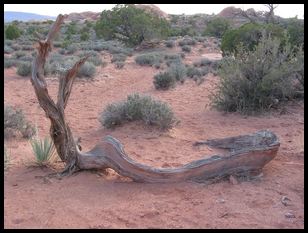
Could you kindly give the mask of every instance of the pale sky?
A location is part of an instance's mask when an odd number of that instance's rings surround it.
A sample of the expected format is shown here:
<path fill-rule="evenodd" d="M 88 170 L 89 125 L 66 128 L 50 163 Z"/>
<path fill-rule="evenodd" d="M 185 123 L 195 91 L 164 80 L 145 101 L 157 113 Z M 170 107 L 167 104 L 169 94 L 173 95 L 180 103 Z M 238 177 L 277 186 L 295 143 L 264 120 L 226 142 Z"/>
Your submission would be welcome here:
<path fill-rule="evenodd" d="M 4 11 L 17 11 L 24 12 L 35 13 L 43 15 L 56 16 L 61 13 L 62 14 L 66 14 L 74 12 L 83 12 L 85 11 L 100 12 L 104 10 L 112 9 L 116 4 L 4 4 Z M 250 8 L 254 8 L 256 10 L 266 10 L 266 7 L 262 4 L 153 4 L 158 6 L 161 10 L 169 14 L 195 14 L 199 13 L 212 14 L 212 13 L 216 14 L 225 8 L 229 6 L 234 6 L 246 10 Z M 297 16 L 302 19 L 304 18 L 304 4 L 280 4 L 275 10 L 275 15 L 282 16 L 280 17 L 288 18 Z"/>

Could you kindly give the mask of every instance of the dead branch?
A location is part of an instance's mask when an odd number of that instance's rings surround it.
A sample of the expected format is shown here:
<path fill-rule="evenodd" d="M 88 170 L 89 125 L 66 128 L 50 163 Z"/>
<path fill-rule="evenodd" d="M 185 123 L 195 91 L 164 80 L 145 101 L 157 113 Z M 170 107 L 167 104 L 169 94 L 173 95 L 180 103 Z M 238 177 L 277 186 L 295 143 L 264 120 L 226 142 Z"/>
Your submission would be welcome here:
<path fill-rule="evenodd" d="M 40 105 L 45 112 L 51 123 L 50 130 L 50 134 L 60 158 L 67 165 L 61 175 L 71 174 L 79 169 L 102 169 L 111 168 L 121 175 L 128 177 L 137 182 L 144 182 L 159 183 L 187 181 L 187 180 L 200 181 L 232 174 L 236 174 L 259 171 L 270 161 L 276 156 L 280 144 L 278 139 L 275 134 L 269 131 L 260 131 L 254 134 L 221 139 L 216 139 L 197 143 L 198 145 L 205 144 L 210 146 L 229 149 L 230 150 L 226 155 L 216 156 L 195 161 L 178 168 L 154 168 L 137 162 L 131 159 L 124 151 L 122 144 L 116 139 L 110 136 L 103 141 L 99 143 L 91 150 L 87 152 L 81 152 L 65 119 L 65 111 L 72 88 L 73 83 L 79 68 L 83 65 L 87 58 L 83 58 L 74 65 L 65 75 L 60 77 L 58 94 L 56 105 L 50 97 L 43 72 L 45 63 L 48 55 L 52 47 L 51 45 L 54 38 L 66 16 L 59 15 L 52 27 L 45 40 L 39 42 L 38 54 L 33 63 L 31 81 Z"/>

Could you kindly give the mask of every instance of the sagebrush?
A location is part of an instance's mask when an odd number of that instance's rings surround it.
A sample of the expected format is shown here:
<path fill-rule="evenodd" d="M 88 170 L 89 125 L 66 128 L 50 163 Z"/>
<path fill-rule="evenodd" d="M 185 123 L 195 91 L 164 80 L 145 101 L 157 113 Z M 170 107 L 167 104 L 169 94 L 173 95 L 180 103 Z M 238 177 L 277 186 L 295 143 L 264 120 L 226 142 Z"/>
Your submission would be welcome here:
<path fill-rule="evenodd" d="M 151 96 L 143 95 L 136 93 L 128 96 L 126 101 L 109 104 L 100 115 L 99 120 L 104 127 L 109 128 L 113 128 L 126 122 L 133 121 L 141 120 L 148 125 L 153 125 L 157 126 L 161 129 L 167 129 L 172 128 L 177 121 L 169 105 L 163 102 L 153 99 Z"/>

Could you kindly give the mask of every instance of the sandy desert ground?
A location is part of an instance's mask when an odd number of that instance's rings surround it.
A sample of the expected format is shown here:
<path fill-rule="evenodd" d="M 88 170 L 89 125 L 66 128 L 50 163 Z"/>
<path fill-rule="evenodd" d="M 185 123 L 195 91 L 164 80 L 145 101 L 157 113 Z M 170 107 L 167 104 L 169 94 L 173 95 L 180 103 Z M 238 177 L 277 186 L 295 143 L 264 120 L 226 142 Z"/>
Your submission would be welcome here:
<path fill-rule="evenodd" d="M 70 177 L 59 179 L 43 177 L 62 167 L 60 162 L 53 163 L 53 167 L 41 168 L 28 166 L 34 158 L 29 141 L 20 137 L 11 138 L 6 143 L 11 159 L 11 164 L 4 177 L 4 228 L 11 228 L 304 228 L 304 102 L 291 103 L 282 111 L 274 111 L 261 116 L 243 116 L 237 113 L 223 113 L 209 107 L 209 97 L 219 79 L 212 75 L 206 76 L 202 84 L 198 85 L 192 80 L 188 80 L 183 84 L 179 84 L 173 89 L 166 91 L 155 90 L 152 77 L 159 71 L 155 68 L 138 66 L 131 56 L 123 69 L 115 69 L 113 64 L 108 63 L 106 67 L 98 69 L 94 81 L 76 80 L 66 111 L 66 116 L 74 135 L 82 138 L 81 145 L 85 151 L 91 149 L 96 143 L 107 135 L 112 135 L 122 142 L 128 155 L 139 162 L 158 167 L 176 167 L 197 159 L 215 154 L 214 150 L 205 146 L 193 147 L 194 141 L 247 134 L 263 129 L 270 129 L 280 137 L 281 145 L 277 157 L 265 166 L 262 177 L 256 180 L 233 184 L 227 180 L 211 184 L 198 183 L 156 184 L 135 183 L 128 179 L 120 176 L 111 170 L 106 174 L 99 171 L 84 171 Z M 180 123 L 172 129 L 166 132 L 136 122 L 128 123 L 113 130 L 103 128 L 97 119 L 99 114 L 108 103 L 124 99 L 130 94 L 136 92 L 147 94 L 170 104 Z M 39 106 L 29 78 L 19 77 L 14 68 L 4 70 L 4 102 L 23 109 L 27 118 L 37 125 L 41 136 L 48 135 L 50 124 L 43 111 Z M 203 56 L 220 57 L 206 50 L 201 52 L 197 47 L 184 59 L 187 64 Z M 47 80 L 50 93 L 55 99 L 58 85 L 57 79 L 48 77 Z M 105 61 L 111 58 L 104 54 Z M 288 200 L 284 205 L 282 199 Z"/>

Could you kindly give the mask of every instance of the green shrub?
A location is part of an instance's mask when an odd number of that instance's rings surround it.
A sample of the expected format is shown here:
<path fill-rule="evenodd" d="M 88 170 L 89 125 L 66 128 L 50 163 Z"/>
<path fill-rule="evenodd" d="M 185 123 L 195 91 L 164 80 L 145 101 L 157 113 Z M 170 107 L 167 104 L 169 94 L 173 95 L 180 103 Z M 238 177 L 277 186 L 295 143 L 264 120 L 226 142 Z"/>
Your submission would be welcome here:
<path fill-rule="evenodd" d="M 179 81 L 184 82 L 184 80 L 186 76 L 186 67 L 180 62 L 175 63 L 171 64 L 168 70 L 166 71 L 174 77 L 176 81 Z"/>
<path fill-rule="evenodd" d="M 126 62 L 120 61 L 116 61 L 115 63 L 115 67 L 118 69 L 122 69 L 124 67 L 125 63 Z"/>
<path fill-rule="evenodd" d="M 27 55 L 27 53 L 23 51 L 19 51 L 15 52 L 12 56 L 14 56 L 12 57 L 18 59 Z"/>
<path fill-rule="evenodd" d="M 182 46 L 182 51 L 187 52 L 187 53 L 191 52 L 191 47 L 187 45 L 183 45 L 185 46 Z"/>
<path fill-rule="evenodd" d="M 80 68 L 77 74 L 77 77 L 86 77 L 90 78 L 93 77 L 96 71 L 96 69 L 93 63 L 87 62 L 85 62 Z"/>
<path fill-rule="evenodd" d="M 4 68 L 9 68 L 17 65 L 18 63 L 18 61 L 14 59 L 6 58 L 4 60 Z"/>
<path fill-rule="evenodd" d="M 10 157 L 7 151 L 6 146 L 4 146 L 4 169 L 5 171 L 8 167 L 10 159 Z"/>
<path fill-rule="evenodd" d="M 212 36 L 220 38 L 222 38 L 222 37 L 226 31 L 230 28 L 230 24 L 229 23 L 226 19 L 222 18 L 214 18 L 208 23 L 206 28 L 204 32 L 204 35 Z"/>
<path fill-rule="evenodd" d="M 31 62 L 20 62 L 17 67 L 17 74 L 21 76 L 29 76 L 31 74 L 32 70 L 32 66 Z"/>
<path fill-rule="evenodd" d="M 102 60 L 102 59 L 99 53 L 91 50 L 87 51 L 86 51 L 79 53 L 78 57 L 79 55 L 80 59 L 82 57 L 89 56 L 87 60 L 88 62 L 92 63 L 96 66 L 105 66 L 106 64 L 106 62 Z"/>
<path fill-rule="evenodd" d="M 52 157 L 55 153 L 55 147 L 52 141 L 49 137 L 45 137 L 44 140 L 42 140 L 37 138 L 30 140 L 30 143 L 32 147 L 33 153 L 34 153 L 37 165 L 42 166 L 46 166 L 49 162 Z"/>
<path fill-rule="evenodd" d="M 134 94 L 128 96 L 126 101 L 122 101 L 117 103 L 109 104 L 100 115 L 99 120 L 104 127 L 108 128 L 112 128 L 119 125 L 129 121 L 135 121 L 142 120 L 145 124 L 150 125 L 155 125 L 162 129 L 168 129 L 172 127 L 176 123 L 176 119 L 171 109 L 167 104 L 160 101 L 154 99 L 150 96 L 143 96 L 138 94 Z"/>
<path fill-rule="evenodd" d="M 212 62 L 213 61 L 207 58 L 203 58 L 199 60 L 194 62 L 193 65 L 196 67 L 207 66 L 211 66 Z"/>
<path fill-rule="evenodd" d="M 187 77 L 192 78 L 197 77 L 201 77 L 202 75 L 201 71 L 197 68 L 193 66 L 188 66 L 186 69 L 186 73 Z"/>
<path fill-rule="evenodd" d="M 14 49 L 13 49 L 7 45 L 4 45 L 4 53 L 6 54 L 10 54 L 14 52 Z"/>
<path fill-rule="evenodd" d="M 36 134 L 35 129 L 32 125 L 25 117 L 22 110 L 20 109 L 14 109 L 12 106 L 6 105 L 4 107 L 4 136 L 7 137 L 12 136 L 10 135 L 16 131 L 17 131 L 21 133 L 24 138 L 29 138 Z"/>
<path fill-rule="evenodd" d="M 162 72 L 164 73 L 159 72 L 161 73 L 155 75 L 153 83 L 156 89 L 159 89 L 166 90 L 175 86 L 176 80 L 174 76 L 171 73 L 167 72 Z"/>
<path fill-rule="evenodd" d="M 6 38 L 10 40 L 14 40 L 20 37 L 21 33 L 21 32 L 17 25 L 11 24 L 9 25 L 8 25 L 5 31 Z"/>
<path fill-rule="evenodd" d="M 167 66 L 169 66 L 174 63 L 181 63 L 181 56 L 177 54 L 168 53 L 164 55 L 164 59 L 166 63 Z"/>
<path fill-rule="evenodd" d="M 169 48 L 173 48 L 175 45 L 175 41 L 173 40 L 169 40 L 165 42 L 165 46 Z"/>
<path fill-rule="evenodd" d="M 185 38 L 181 40 L 178 42 L 178 45 L 182 47 L 185 46 L 190 45 L 194 46 L 196 43 L 196 41 L 194 39 L 190 38 Z"/>
<path fill-rule="evenodd" d="M 81 42 L 82 41 L 86 41 L 89 40 L 89 33 L 85 32 L 83 32 L 80 37 Z"/>
<path fill-rule="evenodd" d="M 78 45 L 74 44 L 71 44 L 67 46 L 67 54 L 74 54 L 78 49 L 79 48 Z"/>
<path fill-rule="evenodd" d="M 228 30 L 224 35 L 221 42 L 221 48 L 223 55 L 236 54 L 237 52 L 236 48 L 241 42 L 246 50 L 252 51 L 259 42 L 263 32 L 265 32 L 268 37 L 269 34 L 273 38 L 280 38 L 282 47 L 286 42 L 286 35 L 284 32 L 283 28 L 278 25 L 270 24 L 265 24 L 247 23 L 236 29 Z"/>
<path fill-rule="evenodd" d="M 303 45 L 304 43 L 304 22 L 301 20 L 296 19 L 294 18 L 295 19 L 290 19 L 287 26 L 287 32 L 289 36 L 289 41 L 293 46 L 297 46 L 299 47 Z"/>
<path fill-rule="evenodd" d="M 220 73 L 221 81 L 218 87 L 218 92 L 213 95 L 213 105 L 219 109 L 226 111 L 236 111 L 247 114 L 251 114 L 267 110 L 274 106 L 294 98 L 299 89 L 303 90 L 303 86 L 300 80 L 303 80 L 304 68 L 303 60 L 304 54 L 301 50 L 295 53 L 291 49 L 291 47 L 288 43 L 281 51 L 280 42 L 277 38 L 266 37 L 264 34 L 259 43 L 254 51 L 247 51 L 241 47 L 237 48 L 238 53 L 235 58 L 226 57 L 221 63 L 219 73 Z"/>
<path fill-rule="evenodd" d="M 111 63 L 118 62 L 124 62 L 126 60 L 127 56 L 124 54 L 113 54 L 111 61 Z"/>
<path fill-rule="evenodd" d="M 135 61 L 138 64 L 143 66 L 146 65 L 152 66 L 156 64 L 159 64 L 163 62 L 163 55 L 161 53 L 153 52 L 152 53 L 140 54 L 142 55 L 136 56 Z"/>
<path fill-rule="evenodd" d="M 11 47 L 13 49 L 16 51 L 21 50 L 21 46 L 17 44 L 12 44 Z"/>

